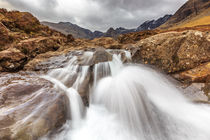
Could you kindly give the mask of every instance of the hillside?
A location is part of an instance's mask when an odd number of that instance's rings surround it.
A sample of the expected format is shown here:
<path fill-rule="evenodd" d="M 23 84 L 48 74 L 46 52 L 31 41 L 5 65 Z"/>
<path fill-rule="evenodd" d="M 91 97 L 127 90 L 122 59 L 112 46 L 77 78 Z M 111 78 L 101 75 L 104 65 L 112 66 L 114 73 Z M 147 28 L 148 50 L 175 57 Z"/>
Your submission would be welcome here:
<path fill-rule="evenodd" d="M 115 29 L 111 27 L 107 31 L 103 33 L 104 32 L 97 31 L 93 32 L 88 29 L 83 28 L 75 24 L 73 24 L 69 22 L 61 22 L 57 23 L 47 22 L 41 22 L 42 24 L 47 26 L 64 34 L 72 34 L 75 38 L 79 38 L 92 39 L 102 37 L 110 37 L 117 38 L 120 34 L 124 34 L 133 32 L 137 32 L 147 30 L 151 30 L 156 28 L 165 23 L 171 16 L 172 15 L 166 15 L 162 17 L 161 17 L 156 20 L 150 20 L 143 23 L 138 27 L 133 29 L 128 29 L 121 27 Z"/>
<path fill-rule="evenodd" d="M 81 27 L 75 24 L 73 24 L 69 22 L 64 22 L 54 23 L 48 22 L 44 21 L 46 22 L 41 22 L 42 24 L 50 27 L 51 28 L 63 33 L 64 34 L 69 35 L 67 34 L 71 34 L 76 38 L 81 38 L 92 39 L 98 37 L 100 37 L 102 33 L 102 32 L 97 31 L 93 32 L 87 29 Z"/>
<path fill-rule="evenodd" d="M 0 71 L 17 71 L 23 68 L 24 65 L 39 54 L 44 53 L 50 51 L 55 51 L 68 42 L 73 40 L 72 36 L 66 36 L 63 34 L 54 30 L 50 29 L 46 26 L 40 24 L 39 20 L 31 14 L 27 12 L 12 11 L 8 11 L 5 9 L 0 9 Z"/>
<path fill-rule="evenodd" d="M 171 18 L 164 24 L 159 28 L 162 29 L 170 29 L 177 28 L 190 27 L 202 25 L 209 25 L 210 23 L 210 1 L 208 0 L 188 0 Z"/>

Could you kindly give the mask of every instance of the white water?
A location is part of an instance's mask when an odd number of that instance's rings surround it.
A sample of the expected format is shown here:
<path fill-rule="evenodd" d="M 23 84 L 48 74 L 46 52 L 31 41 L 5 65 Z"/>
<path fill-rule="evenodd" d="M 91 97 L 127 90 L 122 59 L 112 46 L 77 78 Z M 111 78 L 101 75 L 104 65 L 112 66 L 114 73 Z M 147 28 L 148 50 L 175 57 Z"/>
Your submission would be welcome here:
<path fill-rule="evenodd" d="M 90 105 L 87 109 L 83 104 L 78 92 L 83 82 L 89 71 L 89 66 L 80 66 L 76 64 L 77 60 L 77 56 L 71 59 L 67 67 L 55 70 L 43 77 L 53 82 L 59 88 L 65 91 L 69 98 L 70 102 L 71 119 L 62 127 L 63 131 L 60 133 L 44 139 L 63 140 L 210 140 L 210 109 L 208 106 L 200 105 L 196 105 L 186 99 L 179 90 L 176 89 L 163 75 L 159 74 L 153 70 L 142 65 L 136 66 L 125 66 L 120 60 L 120 55 L 115 54 L 113 57 L 113 61 L 96 64 L 93 69 L 93 83 L 90 88 Z M 92 56 L 92 53 L 88 53 L 84 56 L 89 58 Z M 73 84 L 71 82 L 75 74 L 77 74 Z M 127 52 L 127 57 L 131 56 Z"/>

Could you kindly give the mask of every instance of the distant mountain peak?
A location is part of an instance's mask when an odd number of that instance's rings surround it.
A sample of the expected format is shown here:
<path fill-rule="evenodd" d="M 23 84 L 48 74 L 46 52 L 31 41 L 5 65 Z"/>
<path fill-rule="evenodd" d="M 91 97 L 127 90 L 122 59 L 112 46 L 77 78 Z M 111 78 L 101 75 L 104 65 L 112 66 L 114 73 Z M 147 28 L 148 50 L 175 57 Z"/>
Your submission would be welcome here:
<path fill-rule="evenodd" d="M 166 15 L 156 20 L 150 20 L 146 21 L 137 28 L 137 31 L 147 30 L 151 30 L 156 28 L 160 26 L 170 19 L 170 17 L 173 15 Z"/>
<path fill-rule="evenodd" d="M 71 34 L 76 38 L 81 38 L 92 39 L 104 36 L 105 37 L 114 37 L 114 38 L 121 34 L 129 33 L 134 32 L 145 30 L 149 30 L 154 29 L 158 27 L 167 21 L 171 16 L 172 15 L 166 15 L 156 20 L 150 20 L 146 21 L 137 28 L 135 29 L 127 29 L 123 27 L 119 27 L 115 29 L 112 27 L 111 27 L 104 33 L 100 31 L 95 31 L 93 32 L 87 29 L 81 27 L 75 24 L 73 24 L 70 22 L 64 22 L 54 23 L 46 22 L 42 22 L 42 24 L 46 25 L 53 29 L 57 30 L 65 34 Z"/>

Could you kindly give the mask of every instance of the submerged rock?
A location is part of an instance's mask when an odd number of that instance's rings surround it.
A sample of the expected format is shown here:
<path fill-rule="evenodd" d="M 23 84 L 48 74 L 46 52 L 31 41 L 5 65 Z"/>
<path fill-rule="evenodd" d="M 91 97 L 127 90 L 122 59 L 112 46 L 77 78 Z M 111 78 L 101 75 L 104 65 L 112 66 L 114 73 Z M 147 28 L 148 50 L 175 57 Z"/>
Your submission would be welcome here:
<path fill-rule="evenodd" d="M 69 102 L 67 96 L 63 93 L 53 88 L 53 84 L 44 79 L 38 77 L 33 74 L 27 75 L 29 74 L 21 74 L 17 73 L 15 74 L 0 74 L 0 139 L 21 140 L 35 140 L 53 131 L 57 130 L 65 123 L 68 118 L 69 114 Z"/>
<path fill-rule="evenodd" d="M 93 55 L 93 60 L 94 64 L 96 64 L 102 62 L 112 61 L 112 55 L 105 50 L 106 49 L 101 48 L 97 48 L 94 54 Z"/>
<path fill-rule="evenodd" d="M 111 54 L 108 52 L 103 48 L 97 48 L 89 58 L 85 57 L 86 56 L 81 56 L 79 59 L 79 65 L 86 65 L 90 66 L 100 63 L 105 62 L 112 61 L 112 54 Z"/>
<path fill-rule="evenodd" d="M 184 87 L 182 83 L 182 86 L 180 88 L 183 92 L 186 97 L 191 100 L 198 103 L 208 103 L 209 99 L 208 94 L 205 93 L 203 89 L 205 87 L 205 83 L 191 83 L 188 85 L 183 84 L 185 85 Z"/>

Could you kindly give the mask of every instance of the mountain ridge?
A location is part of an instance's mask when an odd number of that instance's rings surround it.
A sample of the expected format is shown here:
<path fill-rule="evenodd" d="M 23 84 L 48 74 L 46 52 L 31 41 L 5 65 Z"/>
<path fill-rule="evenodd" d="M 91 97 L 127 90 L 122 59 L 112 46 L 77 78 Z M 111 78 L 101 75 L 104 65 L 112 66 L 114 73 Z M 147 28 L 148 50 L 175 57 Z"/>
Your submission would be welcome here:
<path fill-rule="evenodd" d="M 197 26 L 202 25 L 206 25 L 210 24 L 210 1 L 208 0 L 188 0 L 184 5 L 180 7 L 172 17 L 164 24 L 160 26 L 160 29 L 167 29 L 180 28 Z"/>
<path fill-rule="evenodd" d="M 137 32 L 145 30 L 151 30 L 156 28 L 165 23 L 172 15 L 168 15 L 168 14 L 164 16 L 159 18 L 156 20 L 150 20 L 143 23 L 138 27 L 133 29 L 127 29 L 123 27 L 119 27 L 115 29 L 112 27 L 109 28 L 106 32 L 96 31 L 92 32 L 91 30 L 84 28 L 72 23 L 68 22 L 62 22 L 54 23 L 45 21 L 41 22 L 42 24 L 47 26 L 53 29 L 61 32 L 64 34 L 72 34 L 75 38 L 79 38 L 92 39 L 102 37 L 113 37 L 115 38 L 121 34 L 124 34 L 133 32 Z"/>

